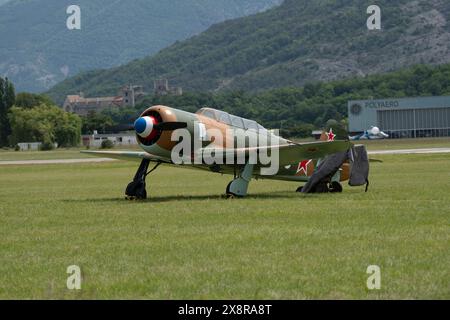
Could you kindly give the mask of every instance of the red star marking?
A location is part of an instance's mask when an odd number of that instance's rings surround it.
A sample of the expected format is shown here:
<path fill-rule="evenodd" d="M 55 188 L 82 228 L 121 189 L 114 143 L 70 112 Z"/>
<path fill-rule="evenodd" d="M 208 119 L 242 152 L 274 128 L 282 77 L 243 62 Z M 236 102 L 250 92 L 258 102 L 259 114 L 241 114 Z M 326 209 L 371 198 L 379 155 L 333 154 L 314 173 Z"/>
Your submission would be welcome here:
<path fill-rule="evenodd" d="M 308 166 L 311 162 L 313 160 L 304 160 L 306 161 L 301 161 L 298 166 L 297 173 L 304 172 L 304 175 L 307 176 L 308 176 Z"/>
<path fill-rule="evenodd" d="M 334 141 L 336 136 L 333 132 L 332 128 L 330 128 L 330 130 L 327 134 L 326 132 L 327 137 L 327 141 Z"/>

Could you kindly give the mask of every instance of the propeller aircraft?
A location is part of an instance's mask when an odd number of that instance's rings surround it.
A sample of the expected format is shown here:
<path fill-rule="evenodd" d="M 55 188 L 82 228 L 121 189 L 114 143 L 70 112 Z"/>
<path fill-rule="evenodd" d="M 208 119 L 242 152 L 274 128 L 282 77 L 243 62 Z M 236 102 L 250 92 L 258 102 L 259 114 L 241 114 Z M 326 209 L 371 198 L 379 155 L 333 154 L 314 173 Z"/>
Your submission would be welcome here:
<path fill-rule="evenodd" d="M 353 141 L 362 140 L 369 140 L 384 139 L 389 138 L 389 135 L 385 133 L 382 131 L 377 127 L 372 126 L 371 129 L 364 131 L 362 134 L 349 137 L 351 138 L 349 139 Z"/>
<path fill-rule="evenodd" d="M 254 121 L 235 116 L 223 111 L 205 107 L 195 113 L 191 113 L 165 106 L 159 105 L 148 108 L 142 113 L 131 128 L 136 132 L 136 138 L 143 151 L 81 151 L 90 155 L 115 159 L 140 161 L 140 165 L 132 182 L 127 185 L 126 192 L 126 199 L 147 199 L 146 177 L 162 164 L 188 167 L 216 173 L 233 175 L 234 179 L 226 186 L 226 194 L 229 198 L 246 196 L 251 179 L 267 179 L 302 182 L 307 184 L 296 191 L 300 192 L 342 192 L 341 182 L 354 179 L 350 185 L 361 185 L 366 183 L 368 172 L 367 154 L 363 146 L 358 149 L 349 141 L 347 132 L 331 128 L 322 134 L 321 141 L 308 143 L 297 143 L 279 136 Z M 367 162 L 367 169 L 359 170 L 361 161 Z M 150 163 L 155 163 L 153 169 L 149 170 Z"/>

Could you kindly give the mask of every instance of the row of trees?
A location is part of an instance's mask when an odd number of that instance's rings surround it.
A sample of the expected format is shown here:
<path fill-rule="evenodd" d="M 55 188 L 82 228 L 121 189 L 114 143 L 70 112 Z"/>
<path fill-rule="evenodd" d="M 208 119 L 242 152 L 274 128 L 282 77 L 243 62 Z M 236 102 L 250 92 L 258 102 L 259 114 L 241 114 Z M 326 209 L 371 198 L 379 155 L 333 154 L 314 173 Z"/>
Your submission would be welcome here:
<path fill-rule="evenodd" d="M 13 146 L 20 142 L 42 142 L 46 148 L 50 148 L 56 143 L 62 147 L 69 147 L 79 145 L 81 132 L 82 120 L 76 115 L 67 113 L 53 103 L 47 96 L 28 93 L 20 93 L 15 96 L 14 85 L 7 79 L 0 78 L 0 147 Z"/>

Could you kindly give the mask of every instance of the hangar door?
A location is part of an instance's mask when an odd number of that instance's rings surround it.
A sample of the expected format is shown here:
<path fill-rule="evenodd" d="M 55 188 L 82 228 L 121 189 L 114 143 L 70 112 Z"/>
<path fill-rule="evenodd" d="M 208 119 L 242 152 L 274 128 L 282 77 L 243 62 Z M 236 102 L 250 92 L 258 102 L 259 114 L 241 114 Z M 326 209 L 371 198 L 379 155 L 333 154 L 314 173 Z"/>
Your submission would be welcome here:
<path fill-rule="evenodd" d="M 422 109 L 390 110 L 383 110 L 377 111 L 377 124 L 383 131 L 391 133 L 394 137 L 409 137 L 444 136 L 448 136 L 450 128 L 450 108 L 424 108 Z"/>

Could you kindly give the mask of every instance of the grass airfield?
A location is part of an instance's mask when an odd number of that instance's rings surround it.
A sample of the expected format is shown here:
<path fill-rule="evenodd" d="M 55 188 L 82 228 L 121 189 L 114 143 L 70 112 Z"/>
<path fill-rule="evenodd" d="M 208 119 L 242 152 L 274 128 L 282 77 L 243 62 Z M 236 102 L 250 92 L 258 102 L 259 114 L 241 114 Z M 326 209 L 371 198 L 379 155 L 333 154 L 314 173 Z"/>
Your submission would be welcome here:
<path fill-rule="evenodd" d="M 343 194 L 303 195 L 295 193 L 297 184 L 264 180 L 251 182 L 249 198 L 228 200 L 221 197 L 231 177 L 163 166 L 148 177 L 149 200 L 141 202 L 125 202 L 123 195 L 125 187 L 135 173 L 137 163 L 120 161 L 96 164 L 21 166 L 0 166 L 0 299 L 316 299 L 450 299 L 450 154 L 434 155 L 384 155 L 375 157 L 385 162 L 371 165 L 371 184 L 367 194 L 363 187 L 351 188 L 345 185 Z M 83 275 L 82 290 L 72 292 L 66 288 L 66 268 L 71 265 L 80 265 Z M 381 289 L 370 291 L 366 286 L 368 265 L 379 265 L 381 269 Z M 446 138 L 435 145 L 446 147 L 450 141 Z M 0 152 L 0 160 L 9 157 L 9 152 Z M 417 148 L 431 146 L 418 142 Z M 55 159 L 57 152 L 45 155 Z"/>

